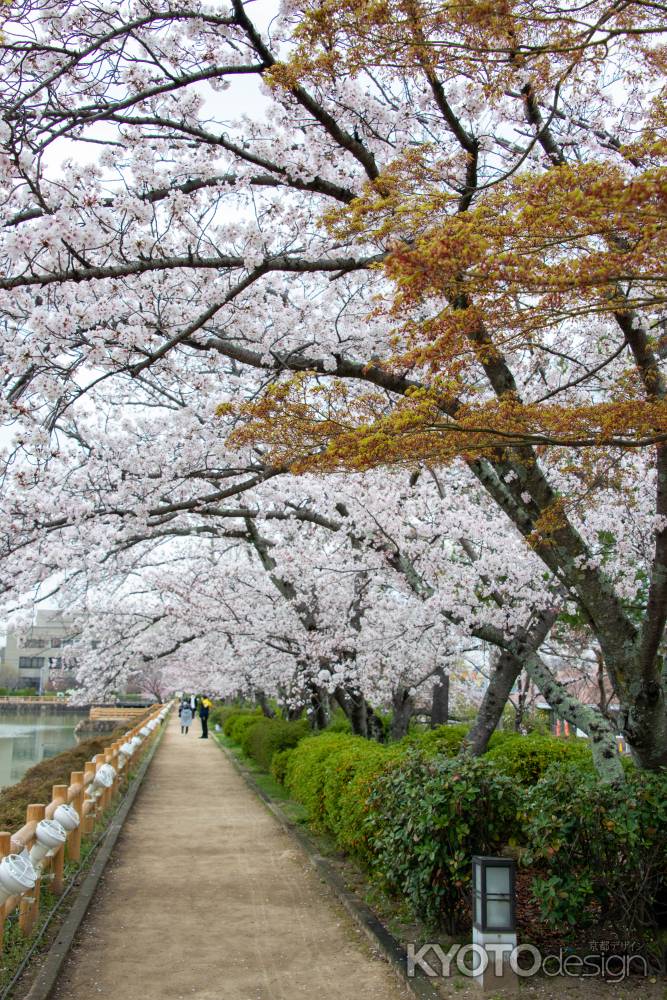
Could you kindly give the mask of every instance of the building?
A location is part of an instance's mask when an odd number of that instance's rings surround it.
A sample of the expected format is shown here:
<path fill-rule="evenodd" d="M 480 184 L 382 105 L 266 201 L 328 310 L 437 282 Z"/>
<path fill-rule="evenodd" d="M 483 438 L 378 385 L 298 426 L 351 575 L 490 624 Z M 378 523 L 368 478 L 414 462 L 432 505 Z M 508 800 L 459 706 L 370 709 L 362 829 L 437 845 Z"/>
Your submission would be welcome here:
<path fill-rule="evenodd" d="M 2 687 L 33 687 L 40 692 L 46 689 L 51 671 L 58 671 L 75 665 L 71 657 L 68 662 L 67 649 L 75 640 L 74 628 L 70 619 L 59 610 L 47 610 L 41 609 L 36 611 L 33 624 L 28 631 L 17 632 L 11 625 L 8 626 L 1 675 Z"/>

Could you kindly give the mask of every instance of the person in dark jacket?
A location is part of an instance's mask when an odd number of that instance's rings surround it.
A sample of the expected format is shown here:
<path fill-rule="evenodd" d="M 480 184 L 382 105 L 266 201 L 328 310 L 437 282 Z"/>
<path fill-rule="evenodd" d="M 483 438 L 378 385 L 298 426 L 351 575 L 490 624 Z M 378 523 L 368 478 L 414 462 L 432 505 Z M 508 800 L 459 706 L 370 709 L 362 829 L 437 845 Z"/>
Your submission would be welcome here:
<path fill-rule="evenodd" d="M 212 706 L 212 702 L 206 697 L 202 696 L 199 703 L 199 712 L 202 728 L 202 734 L 199 738 L 208 739 L 208 720 L 210 709 Z"/>

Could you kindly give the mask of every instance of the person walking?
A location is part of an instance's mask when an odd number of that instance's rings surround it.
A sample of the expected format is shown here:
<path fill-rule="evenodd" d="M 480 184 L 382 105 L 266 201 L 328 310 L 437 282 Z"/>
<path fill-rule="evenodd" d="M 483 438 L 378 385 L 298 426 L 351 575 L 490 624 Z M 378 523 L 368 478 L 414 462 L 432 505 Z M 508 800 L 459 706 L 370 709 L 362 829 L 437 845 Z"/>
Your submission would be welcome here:
<path fill-rule="evenodd" d="M 193 713 L 188 700 L 184 698 L 179 707 L 179 712 L 181 727 L 181 734 L 187 734 L 190 726 L 193 720 Z"/>
<path fill-rule="evenodd" d="M 208 720 L 210 709 L 212 706 L 212 702 L 206 697 L 202 696 L 200 700 L 199 712 L 202 728 L 202 735 L 199 737 L 203 739 L 208 739 Z"/>

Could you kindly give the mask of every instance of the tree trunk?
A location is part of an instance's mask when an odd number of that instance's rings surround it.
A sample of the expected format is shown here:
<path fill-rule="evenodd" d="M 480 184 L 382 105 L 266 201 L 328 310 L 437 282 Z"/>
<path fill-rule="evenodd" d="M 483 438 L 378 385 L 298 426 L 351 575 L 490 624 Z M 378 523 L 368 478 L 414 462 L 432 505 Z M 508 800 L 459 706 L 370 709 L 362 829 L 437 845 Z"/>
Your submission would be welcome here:
<path fill-rule="evenodd" d="M 527 673 L 520 681 L 517 702 L 515 709 L 515 713 L 514 726 L 515 732 L 520 733 L 524 732 L 523 721 L 530 684 L 530 678 Z"/>
<path fill-rule="evenodd" d="M 446 724 L 449 718 L 449 677 L 442 666 L 437 670 L 435 683 L 433 688 L 430 727 L 435 728 L 438 726 Z"/>
<path fill-rule="evenodd" d="M 390 734 L 392 740 L 400 740 L 407 734 L 410 721 L 414 711 L 414 696 L 410 694 L 409 688 L 400 685 L 392 694 L 392 703 L 393 713 Z"/>
<path fill-rule="evenodd" d="M 614 725 L 601 714 L 597 708 L 582 704 L 570 695 L 564 686 L 557 681 L 536 653 L 526 651 L 524 662 L 525 667 L 532 680 L 557 714 L 588 735 L 594 763 L 600 779 L 604 783 L 615 783 L 622 784 L 626 779 L 616 743 Z"/>
<path fill-rule="evenodd" d="M 536 652 L 545 640 L 557 618 L 560 610 L 559 605 L 544 610 L 534 624 L 518 638 L 520 653 L 513 649 L 504 649 L 498 656 L 476 720 L 467 736 L 463 747 L 474 756 L 481 755 L 486 751 L 489 739 L 500 721 L 505 704 L 508 702 L 511 691 L 524 666 L 524 655 Z"/>
<path fill-rule="evenodd" d="M 311 689 L 310 706 L 308 714 L 310 723 L 312 728 L 317 731 L 321 731 L 326 728 L 330 720 L 330 708 L 328 691 L 324 688 L 313 685 Z"/>
<path fill-rule="evenodd" d="M 344 712 L 350 723 L 353 733 L 367 738 L 368 734 L 367 723 L 366 702 L 359 692 L 354 692 L 347 688 L 343 688 L 338 686 L 334 693 L 334 698 Z"/>
<path fill-rule="evenodd" d="M 350 709 L 350 714 L 349 716 L 352 727 L 353 733 L 368 739 L 368 719 L 365 699 L 360 692 L 350 691 L 348 688 L 347 692 Z"/>
<path fill-rule="evenodd" d="M 641 769 L 654 770 L 667 767 L 667 667 L 661 662 L 661 678 L 657 681 L 650 677 L 631 685 L 630 693 L 632 700 L 619 699 L 621 704 L 620 727 L 627 740 L 636 763 Z"/>
<path fill-rule="evenodd" d="M 366 701 L 365 706 L 367 725 L 367 737 L 381 743 L 385 742 L 385 728 L 382 720 L 377 714 L 372 706 Z"/>
<path fill-rule="evenodd" d="M 358 690 L 347 687 L 343 688 L 339 686 L 334 693 L 334 699 L 344 712 L 350 723 L 354 734 L 382 742 L 384 741 L 384 728 L 381 720 L 377 715 L 372 707 Z"/>
<path fill-rule="evenodd" d="M 465 747 L 474 756 L 482 755 L 487 749 L 489 740 L 499 723 L 513 687 L 522 670 L 522 661 L 510 651 L 503 651 L 497 658 L 490 680 L 475 721 L 466 738 Z"/>
<path fill-rule="evenodd" d="M 609 706 L 609 700 L 605 685 L 605 676 L 604 659 L 601 650 L 596 649 L 595 654 L 597 667 L 596 676 L 596 680 L 599 698 L 598 705 L 600 711 L 605 717 L 609 718 L 608 710 Z"/>
<path fill-rule="evenodd" d="M 259 689 L 255 689 L 255 699 L 258 705 L 261 709 L 264 716 L 268 718 L 275 718 L 275 713 L 269 704 L 267 697 L 264 691 Z"/>

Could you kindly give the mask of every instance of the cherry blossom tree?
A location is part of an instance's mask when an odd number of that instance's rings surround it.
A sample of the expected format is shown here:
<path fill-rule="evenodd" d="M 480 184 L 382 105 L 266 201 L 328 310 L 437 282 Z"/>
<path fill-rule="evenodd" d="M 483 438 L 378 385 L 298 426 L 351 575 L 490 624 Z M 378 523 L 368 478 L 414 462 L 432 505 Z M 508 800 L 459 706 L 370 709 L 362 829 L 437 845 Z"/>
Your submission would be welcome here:
<path fill-rule="evenodd" d="M 241 0 L 222 5 L 38 3 L 14 3 L 4 26 L 0 186 L 3 419 L 3 522 L 4 588 L 12 601 L 53 580 L 96 590 L 110 564 L 121 580 L 164 541 L 240 534 L 264 576 L 263 599 L 302 630 L 299 606 L 270 579 L 287 580 L 277 536 L 263 564 L 246 509 L 276 512 L 271 487 L 284 473 L 397 468 L 380 476 L 373 515 L 395 544 L 354 546 L 354 529 L 312 524 L 317 537 L 345 538 L 347 555 L 382 562 L 360 586 L 400 595 L 408 629 L 397 659 L 407 664 L 416 631 L 430 614 L 449 650 L 473 637 L 501 650 L 472 743 L 481 747 L 522 667 L 550 701 L 589 732 L 605 777 L 618 777 L 606 720 L 567 696 L 538 650 L 560 613 L 575 615 L 599 651 L 620 706 L 621 726 L 641 767 L 664 766 L 667 744 L 663 646 L 667 604 L 667 527 L 660 220 L 663 128 L 661 25 L 654 7 L 637 3 L 627 14 L 598 3 L 582 14 L 472 5 L 464 22 L 437 6 L 289 5 L 277 21 L 254 22 Z M 420 565 L 406 510 L 392 496 L 410 474 L 445 468 L 478 496 L 480 516 L 503 526 L 497 552 L 477 520 Z M 387 669 L 371 651 L 384 622 L 369 603 L 360 619 L 356 684 Z M 331 501 L 339 476 L 329 484 L 316 477 L 290 489 L 317 494 L 314 515 L 348 522 Z M 350 586 L 330 589 L 323 621 L 349 607 Z M 328 623 L 305 658 L 311 666 L 333 653 Z M 455 514 L 447 482 L 432 510 L 439 529 Z M 172 632 L 171 609 L 150 628 L 163 631 L 162 651 L 188 638 Z M 223 507 L 234 496 L 245 511 L 230 517 Z"/>

